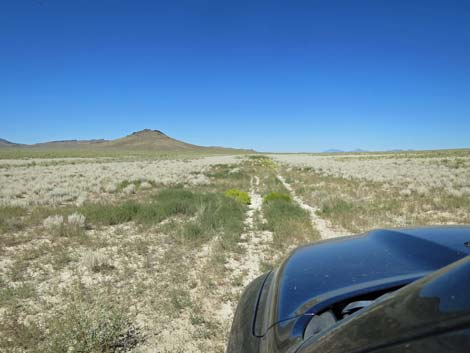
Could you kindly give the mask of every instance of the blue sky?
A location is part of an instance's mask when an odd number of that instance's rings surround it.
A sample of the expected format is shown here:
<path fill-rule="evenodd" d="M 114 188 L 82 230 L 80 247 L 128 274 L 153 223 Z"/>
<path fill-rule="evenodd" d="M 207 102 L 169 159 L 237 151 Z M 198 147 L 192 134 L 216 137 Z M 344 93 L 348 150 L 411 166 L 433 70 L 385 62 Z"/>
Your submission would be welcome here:
<path fill-rule="evenodd" d="M 71 1 L 35 0 L 0 1 L 0 137 L 17 142 L 28 143 L 59 139 L 115 138 L 143 128 L 159 129 L 176 138 L 198 144 L 253 148 L 264 151 L 322 151 L 330 148 L 378 150 L 400 148 L 425 149 L 470 147 L 470 1 L 395 0 L 255 1 L 204 0 L 170 1 L 108 0 Z"/>

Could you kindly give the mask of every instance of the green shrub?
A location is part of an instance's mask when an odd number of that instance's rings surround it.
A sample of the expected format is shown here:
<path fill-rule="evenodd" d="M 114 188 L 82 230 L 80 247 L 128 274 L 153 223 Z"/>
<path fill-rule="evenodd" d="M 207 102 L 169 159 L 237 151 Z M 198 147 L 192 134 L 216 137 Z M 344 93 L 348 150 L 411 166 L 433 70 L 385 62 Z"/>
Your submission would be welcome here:
<path fill-rule="evenodd" d="M 264 197 L 264 201 L 265 203 L 269 203 L 276 200 L 280 200 L 289 202 L 291 201 L 291 197 L 290 195 L 286 193 L 275 192 L 271 192 Z"/>
<path fill-rule="evenodd" d="M 226 196 L 234 199 L 237 201 L 247 205 L 251 203 L 250 197 L 248 193 L 237 189 L 229 189 L 223 194 Z"/>

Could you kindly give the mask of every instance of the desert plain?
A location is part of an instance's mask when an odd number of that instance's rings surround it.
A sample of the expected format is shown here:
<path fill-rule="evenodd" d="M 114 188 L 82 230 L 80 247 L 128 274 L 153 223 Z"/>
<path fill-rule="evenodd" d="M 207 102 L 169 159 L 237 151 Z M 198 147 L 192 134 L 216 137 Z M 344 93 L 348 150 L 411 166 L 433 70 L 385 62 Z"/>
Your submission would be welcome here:
<path fill-rule="evenodd" d="M 297 246 L 385 227 L 409 227 L 440 224 L 470 224 L 470 150 L 443 150 L 376 153 L 310 154 L 263 154 L 259 153 L 155 156 L 145 155 L 36 158 L 0 158 L 0 352 L 223 352 L 238 299 L 246 285 L 253 279 L 276 266 Z"/>

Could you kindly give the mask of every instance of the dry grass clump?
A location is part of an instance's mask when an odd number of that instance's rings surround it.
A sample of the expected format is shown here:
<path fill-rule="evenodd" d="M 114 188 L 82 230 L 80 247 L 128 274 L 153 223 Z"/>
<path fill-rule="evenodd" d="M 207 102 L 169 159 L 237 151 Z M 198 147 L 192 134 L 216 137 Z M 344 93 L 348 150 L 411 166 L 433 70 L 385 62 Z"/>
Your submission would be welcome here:
<path fill-rule="evenodd" d="M 81 260 L 82 266 L 92 272 L 99 272 L 113 269 L 114 267 L 111 262 L 109 256 L 100 252 L 94 251 L 86 251 Z"/>
<path fill-rule="evenodd" d="M 82 234 L 83 229 L 85 226 L 86 217 L 76 211 L 75 213 L 69 215 L 65 220 L 63 215 L 52 215 L 47 217 L 43 222 L 43 227 L 49 232 L 54 235 L 61 236 L 74 236 Z"/>
<path fill-rule="evenodd" d="M 43 226 L 47 229 L 51 230 L 59 228 L 63 226 L 64 222 L 64 217 L 61 215 L 54 215 L 46 218 L 43 222 Z"/>
<path fill-rule="evenodd" d="M 78 227 L 82 228 L 85 227 L 85 223 L 86 219 L 83 215 L 77 212 L 75 212 L 67 217 L 67 221 L 69 225 Z"/>

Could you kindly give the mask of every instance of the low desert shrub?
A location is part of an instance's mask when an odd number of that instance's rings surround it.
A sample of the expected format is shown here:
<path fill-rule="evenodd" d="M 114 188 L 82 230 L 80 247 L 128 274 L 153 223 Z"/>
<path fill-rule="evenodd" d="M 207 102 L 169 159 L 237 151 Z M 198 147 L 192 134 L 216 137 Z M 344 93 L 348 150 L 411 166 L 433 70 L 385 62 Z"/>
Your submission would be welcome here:
<path fill-rule="evenodd" d="M 47 323 L 47 335 L 44 331 L 44 339 L 39 345 L 39 351 L 55 353 L 64 352 L 123 352 L 134 348 L 140 339 L 138 332 L 127 317 L 125 308 L 112 303 L 111 299 L 97 296 L 97 298 L 83 297 L 75 298 L 68 304 L 54 315 Z"/>
<path fill-rule="evenodd" d="M 90 271 L 95 273 L 97 272 L 101 272 L 114 269 L 114 267 L 111 263 L 109 257 L 99 252 L 93 251 L 87 251 L 83 256 L 81 260 L 81 265 Z"/>
<path fill-rule="evenodd" d="M 250 197 L 248 193 L 237 189 L 229 189 L 223 194 L 226 196 L 234 199 L 237 201 L 247 205 L 251 203 Z"/>
<path fill-rule="evenodd" d="M 43 225 L 46 230 L 51 234 L 57 236 L 77 236 L 83 234 L 83 230 L 85 226 L 85 216 L 76 212 L 65 218 L 61 215 L 53 215 L 49 216 L 43 221 Z"/>
<path fill-rule="evenodd" d="M 81 214 L 77 212 L 75 212 L 67 217 L 67 221 L 68 225 L 82 228 L 85 226 L 86 217 Z"/>
<path fill-rule="evenodd" d="M 63 226 L 64 222 L 64 217 L 61 215 L 54 215 L 48 217 L 43 221 L 43 225 L 46 229 L 50 230 L 54 230 L 58 229 Z"/>
<path fill-rule="evenodd" d="M 45 312 L 47 319 L 40 325 L 33 320 L 22 320 L 20 300 L 29 298 L 35 295 L 33 286 L 23 285 L 14 289 L 0 291 L 0 298 L 4 310 L 0 322 L 0 350 L 7 352 L 19 351 L 45 353 L 80 352 L 106 353 L 111 352 L 125 352 L 130 350 L 142 340 L 142 336 L 130 320 L 125 307 L 113 298 L 100 293 L 77 286 L 69 291 L 64 305 L 58 306 L 53 312 Z"/>

